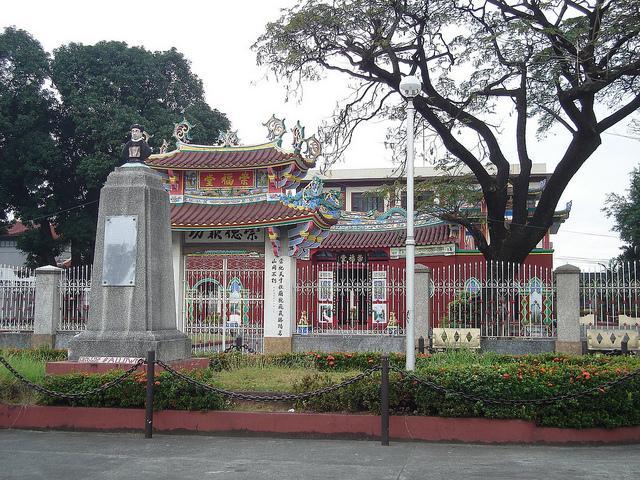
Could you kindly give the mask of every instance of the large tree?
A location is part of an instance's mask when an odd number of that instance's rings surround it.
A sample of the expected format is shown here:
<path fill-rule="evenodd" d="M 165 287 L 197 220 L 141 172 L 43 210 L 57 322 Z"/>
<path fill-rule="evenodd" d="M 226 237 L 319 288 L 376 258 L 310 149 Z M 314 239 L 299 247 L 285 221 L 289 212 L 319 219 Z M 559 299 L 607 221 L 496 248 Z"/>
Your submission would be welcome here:
<path fill-rule="evenodd" d="M 201 80 L 191 71 L 189 61 L 174 49 L 162 52 L 151 52 L 139 47 L 130 47 L 120 42 L 100 42 L 95 45 L 68 44 L 55 50 L 52 58 L 48 59 L 36 41 L 23 32 L 17 31 L 37 46 L 42 57 L 38 72 L 40 84 L 32 94 L 47 104 L 43 114 L 42 132 L 52 150 L 45 153 L 25 135 L 22 149 L 29 154 L 14 157 L 19 166 L 38 175 L 37 190 L 49 195 L 50 202 L 36 213 L 25 212 L 18 203 L 29 201 L 19 191 L 13 204 L 3 203 L 4 211 L 11 210 L 24 221 L 33 220 L 33 224 L 55 223 L 61 242 L 71 243 L 73 264 L 92 262 L 99 192 L 107 176 L 119 162 L 122 145 L 127 139 L 130 124 L 139 123 L 153 136 L 148 143 L 157 151 L 164 138 L 170 141 L 174 124 L 186 116 L 194 126 L 193 142 L 210 143 L 231 125 L 225 115 L 207 105 Z M 28 251 L 48 248 L 31 235 L 21 243 Z M 0 178 L 0 191 L 26 179 L 20 178 L 12 183 L 7 176 Z M 0 80 L 12 72 L 11 67 L 3 63 L 0 67 Z M 21 55 L 28 55 L 24 48 L 17 51 L 16 56 L 23 62 Z M 10 131 L 16 126 L 8 121 L 6 130 Z M 50 168 L 41 168 L 38 162 L 46 162 Z M 39 257 L 30 262 L 37 264 L 43 260 Z M 18 148 L 18 144 L 12 141 L 12 148 Z M 24 98 L 22 92 L 16 98 Z"/>
<path fill-rule="evenodd" d="M 604 211 L 608 217 L 612 217 L 614 221 L 614 230 L 620 233 L 620 237 L 624 243 L 621 254 L 617 259 L 621 261 L 636 261 L 640 260 L 640 168 L 636 168 L 631 174 L 630 186 L 628 190 L 628 195 L 621 195 L 613 193 L 608 196 Z"/>
<path fill-rule="evenodd" d="M 435 152 L 448 152 L 442 158 L 447 165 L 458 162 L 471 172 L 479 185 L 487 207 L 488 236 L 475 219 L 465 216 L 464 209 L 442 215 L 468 228 L 486 259 L 522 262 L 551 226 L 556 206 L 569 181 L 601 143 L 601 134 L 640 108 L 640 1 L 630 0 L 306 0 L 285 11 L 279 20 L 269 24 L 255 45 L 258 61 L 291 82 L 293 89 L 303 81 L 320 79 L 327 70 L 350 77 L 354 90 L 352 99 L 337 109 L 334 120 L 324 131 L 325 141 L 330 142 L 334 159 L 340 157 L 359 123 L 377 117 L 402 119 L 399 85 L 403 75 L 418 74 L 423 88 L 413 102 L 418 113 L 417 130 L 434 139 Z M 531 144 L 556 127 L 568 132 L 565 148 L 547 153 L 545 161 L 558 164 L 543 189 L 535 211 L 531 212 L 527 201 L 532 169 Z M 507 220 L 507 209 L 512 209 L 512 220 Z"/>
<path fill-rule="evenodd" d="M 49 57 L 38 42 L 25 32 L 14 28 L 7 28 L 0 36 L 0 213 L 5 223 L 10 213 L 35 227 L 20 239 L 19 245 L 27 250 L 29 264 L 55 264 L 55 256 L 60 252 L 61 244 L 54 238 L 49 218 L 40 216 L 43 211 L 54 211 L 57 207 L 50 176 L 56 170 L 61 158 L 51 133 L 53 129 L 55 99 L 52 92 L 46 85 L 49 75 Z"/>

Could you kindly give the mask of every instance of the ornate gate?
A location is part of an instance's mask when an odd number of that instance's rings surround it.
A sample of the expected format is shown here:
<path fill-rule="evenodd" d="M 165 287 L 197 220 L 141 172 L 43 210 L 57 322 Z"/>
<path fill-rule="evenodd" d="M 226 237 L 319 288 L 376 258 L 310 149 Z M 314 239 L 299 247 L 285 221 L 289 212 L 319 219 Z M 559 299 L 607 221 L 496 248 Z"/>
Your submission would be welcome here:
<path fill-rule="evenodd" d="M 264 320 L 264 256 L 256 253 L 240 254 L 222 254 L 199 254 L 187 255 L 186 260 L 184 282 L 183 323 L 185 331 L 191 338 L 193 351 L 223 351 L 232 346 L 237 337 L 241 337 L 243 343 L 257 352 L 263 352 Z"/>

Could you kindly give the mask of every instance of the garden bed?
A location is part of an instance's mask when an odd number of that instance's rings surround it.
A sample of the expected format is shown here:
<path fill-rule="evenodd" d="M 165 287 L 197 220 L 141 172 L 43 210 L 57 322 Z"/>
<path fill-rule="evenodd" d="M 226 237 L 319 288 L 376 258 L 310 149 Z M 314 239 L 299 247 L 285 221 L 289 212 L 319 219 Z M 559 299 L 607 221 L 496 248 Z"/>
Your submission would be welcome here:
<path fill-rule="evenodd" d="M 416 371 L 410 375 L 403 371 L 404 357 L 396 354 L 391 356 L 390 395 L 390 414 L 397 417 L 434 417 L 461 418 L 464 423 L 479 418 L 527 421 L 543 427 L 582 428 L 615 428 L 640 426 L 640 358 L 602 355 L 570 356 L 549 354 L 530 356 L 513 356 L 464 352 L 418 355 Z M 341 353 L 325 354 L 309 352 L 305 354 L 262 355 L 218 354 L 208 356 L 211 368 L 188 373 L 189 377 L 218 389 L 240 392 L 282 392 L 297 394 L 324 389 L 365 372 L 364 378 L 333 391 L 309 397 L 271 403 L 234 401 L 219 391 L 203 389 L 184 379 L 177 378 L 168 372 L 158 372 L 156 379 L 154 409 L 160 410 L 252 410 L 286 410 L 293 408 L 296 412 L 317 413 L 345 413 L 374 416 L 380 414 L 380 371 L 380 353 Z M 41 405 L 114 408 L 144 408 L 146 375 L 139 371 L 106 391 L 74 400 L 68 400 L 31 393 L 7 376 L 0 371 L 0 383 L 4 403 L 37 403 Z M 114 379 L 120 373 L 112 372 L 101 375 L 83 375 L 43 376 L 36 363 L 34 381 L 55 391 L 71 393 L 91 390 Z M 14 358 L 24 359 L 28 354 L 19 352 Z M 556 399 L 549 402 L 536 401 L 550 398 Z"/>

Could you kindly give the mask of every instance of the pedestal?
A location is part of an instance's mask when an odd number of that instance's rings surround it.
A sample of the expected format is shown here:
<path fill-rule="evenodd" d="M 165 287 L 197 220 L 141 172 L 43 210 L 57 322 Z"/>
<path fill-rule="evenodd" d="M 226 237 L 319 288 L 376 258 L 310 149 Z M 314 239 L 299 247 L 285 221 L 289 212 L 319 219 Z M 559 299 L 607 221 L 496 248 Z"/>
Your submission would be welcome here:
<path fill-rule="evenodd" d="M 145 357 L 148 350 L 155 350 L 157 360 L 168 361 L 187 358 L 191 356 L 190 339 L 176 328 L 176 315 L 171 243 L 169 196 L 163 187 L 160 175 L 142 164 L 126 164 L 110 174 L 101 192 L 97 229 L 89 317 L 86 330 L 73 338 L 69 346 L 69 360 L 76 360 L 81 356 Z"/>

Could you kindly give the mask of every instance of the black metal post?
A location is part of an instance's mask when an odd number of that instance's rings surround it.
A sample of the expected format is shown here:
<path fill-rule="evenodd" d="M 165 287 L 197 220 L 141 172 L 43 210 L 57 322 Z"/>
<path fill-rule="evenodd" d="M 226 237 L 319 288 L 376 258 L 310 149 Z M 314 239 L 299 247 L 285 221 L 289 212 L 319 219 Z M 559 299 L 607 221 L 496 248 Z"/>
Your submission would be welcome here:
<path fill-rule="evenodd" d="M 418 350 L 419 354 L 424 354 L 425 352 L 425 342 L 424 337 L 420 336 L 418 340 Z"/>
<path fill-rule="evenodd" d="M 385 446 L 389 446 L 389 359 L 387 355 L 383 355 L 381 361 L 381 407 L 381 445 Z"/>
<path fill-rule="evenodd" d="M 146 404 L 145 427 L 145 438 L 152 438 L 153 426 L 153 406 L 154 394 L 155 368 L 155 351 L 148 351 L 146 364 L 147 372 L 146 395 Z"/>

